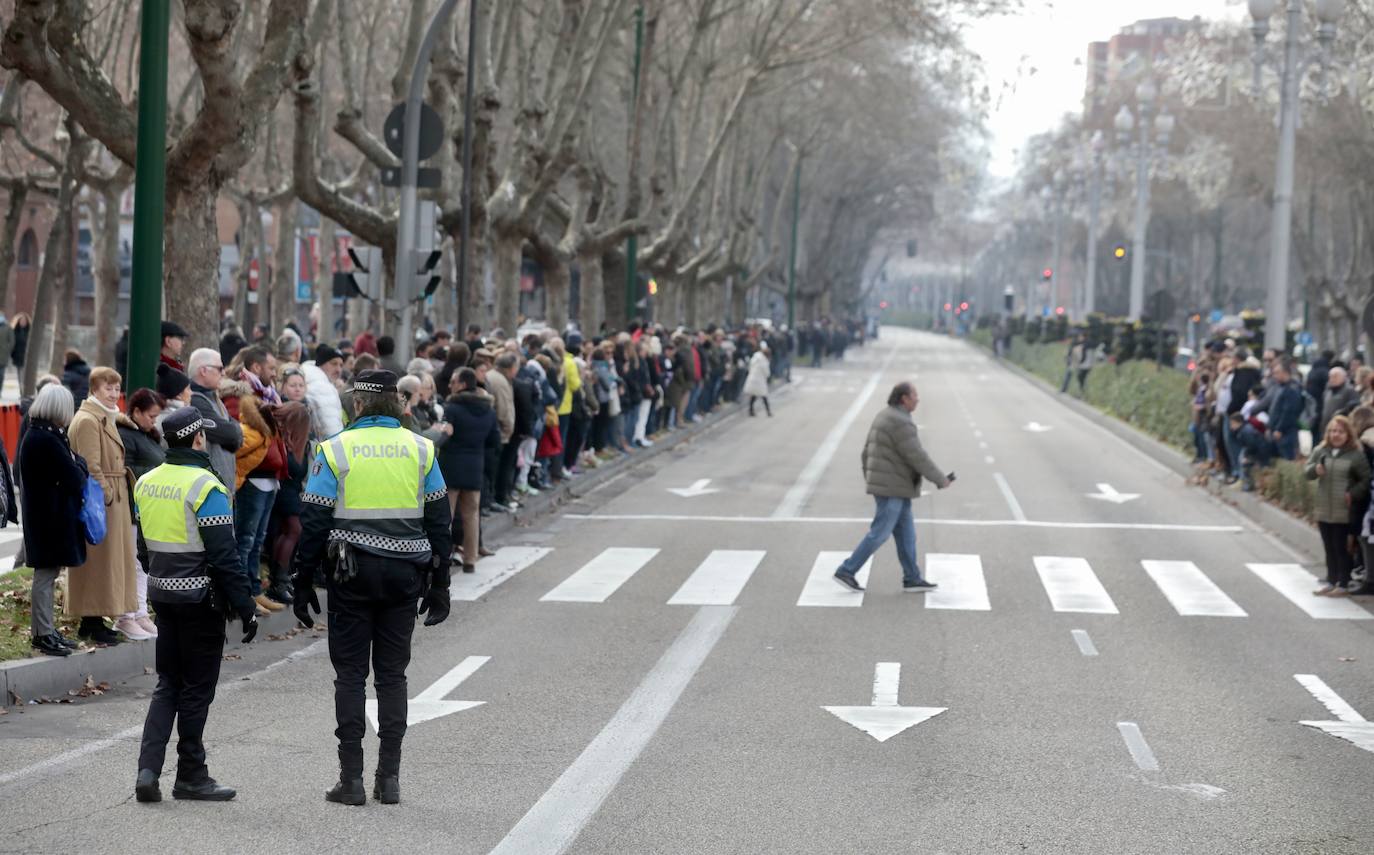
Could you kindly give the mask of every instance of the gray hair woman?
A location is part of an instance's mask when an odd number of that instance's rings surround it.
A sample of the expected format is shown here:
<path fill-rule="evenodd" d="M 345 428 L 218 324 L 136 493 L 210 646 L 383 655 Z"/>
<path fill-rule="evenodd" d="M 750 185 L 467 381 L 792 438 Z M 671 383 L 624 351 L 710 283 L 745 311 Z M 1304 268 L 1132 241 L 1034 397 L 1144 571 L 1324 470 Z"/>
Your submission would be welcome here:
<path fill-rule="evenodd" d="M 26 561 L 34 568 L 31 589 L 31 647 L 45 655 L 68 656 L 77 645 L 59 633 L 54 622 L 54 592 L 56 581 L 64 567 L 78 567 L 86 563 L 86 538 L 79 519 L 87 473 L 85 462 L 71 450 L 66 431 L 75 411 L 74 397 L 66 387 L 56 383 L 44 386 L 29 408 L 29 429 L 18 452 L 17 465 L 22 477 L 20 498 L 25 522 L 23 532 Z"/>

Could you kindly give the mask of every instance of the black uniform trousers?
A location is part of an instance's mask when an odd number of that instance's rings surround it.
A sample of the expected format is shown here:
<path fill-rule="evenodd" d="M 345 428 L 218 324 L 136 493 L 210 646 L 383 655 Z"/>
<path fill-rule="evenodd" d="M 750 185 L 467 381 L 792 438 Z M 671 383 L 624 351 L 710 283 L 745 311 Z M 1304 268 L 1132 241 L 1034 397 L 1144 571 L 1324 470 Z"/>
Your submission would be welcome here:
<path fill-rule="evenodd" d="M 328 647 L 335 674 L 336 733 L 342 778 L 360 778 L 363 770 L 362 740 L 365 734 L 365 688 L 370 666 L 373 671 L 378 710 L 379 755 L 377 773 L 399 775 L 402 742 L 407 728 L 408 696 L 406 673 L 411 654 L 411 641 L 417 615 L 421 568 L 412 562 L 357 553 L 358 575 L 346 583 L 329 580 L 328 612 L 329 616 Z"/>
<path fill-rule="evenodd" d="M 206 602 L 196 604 L 156 603 L 157 637 L 155 655 L 158 680 L 145 722 L 138 769 L 149 769 L 160 775 L 164 764 L 166 749 L 175 720 L 178 736 L 177 779 L 192 784 L 209 778 L 202 736 L 219 677 L 225 640 L 226 620 L 222 613 Z"/>

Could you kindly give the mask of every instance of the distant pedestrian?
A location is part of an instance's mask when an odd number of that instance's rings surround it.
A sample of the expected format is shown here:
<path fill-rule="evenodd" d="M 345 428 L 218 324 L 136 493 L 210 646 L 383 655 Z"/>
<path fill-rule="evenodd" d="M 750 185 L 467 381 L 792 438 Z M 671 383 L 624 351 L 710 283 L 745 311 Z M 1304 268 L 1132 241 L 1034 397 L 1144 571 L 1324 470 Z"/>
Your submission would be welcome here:
<path fill-rule="evenodd" d="M 868 494 L 875 497 L 876 511 L 869 532 L 851 555 L 836 571 L 835 578 L 844 587 L 856 591 L 864 590 L 854 575 L 890 536 L 895 536 L 897 553 L 903 572 L 904 591 L 920 593 L 934 589 L 936 584 L 923 578 L 917 562 L 916 533 L 911 506 L 912 500 L 920 497 L 923 479 L 930 480 L 940 489 L 946 489 L 951 482 L 924 450 L 919 439 L 917 427 L 911 417 L 919 404 L 919 396 L 912 382 L 901 382 L 891 390 L 887 407 L 876 416 L 870 428 L 861 457 Z"/>
<path fill-rule="evenodd" d="M 0 390 L 3 390 L 5 375 L 10 362 L 15 342 L 15 334 L 4 314 L 0 311 Z"/>
<path fill-rule="evenodd" d="M 161 339 L 160 362 L 185 373 L 186 365 L 182 362 L 181 357 L 188 335 L 185 329 L 173 321 L 163 321 L 161 325 Z"/>
<path fill-rule="evenodd" d="M 91 368 L 80 351 L 73 349 L 67 349 L 64 355 L 64 364 L 62 376 L 62 383 L 72 392 L 74 399 L 78 405 L 85 400 L 89 393 L 89 388 Z"/>
<path fill-rule="evenodd" d="M 761 343 L 759 349 L 751 356 L 744 391 L 749 397 L 749 415 L 754 418 L 756 401 L 761 398 L 768 417 L 772 417 L 771 408 L 768 397 L 769 388 L 768 384 L 770 373 L 769 349 L 767 343 Z"/>
<path fill-rule="evenodd" d="M 17 371 L 22 371 L 26 361 L 27 349 L 31 327 L 30 316 L 26 313 L 20 312 L 15 315 L 11 323 L 13 334 L 13 344 L 9 353 L 11 362 Z"/>
<path fill-rule="evenodd" d="M 203 427 L 207 442 L 207 449 L 213 470 L 229 491 L 233 491 L 237 473 L 236 453 L 243 443 L 243 433 L 239 423 L 230 416 L 219 395 L 218 388 L 224 374 L 224 365 L 217 350 L 202 347 L 190 355 L 191 394 L 189 404 L 198 410 L 207 423 Z"/>
<path fill-rule="evenodd" d="M 1329 421 L 1323 441 L 1310 455 L 1304 470 L 1307 479 L 1317 481 L 1315 513 L 1324 548 L 1327 571 L 1326 583 L 1313 593 L 1318 596 L 1344 597 L 1350 594 L 1352 559 L 1349 541 L 1352 507 L 1359 505 L 1369 490 L 1370 466 L 1348 418 L 1338 414 Z"/>

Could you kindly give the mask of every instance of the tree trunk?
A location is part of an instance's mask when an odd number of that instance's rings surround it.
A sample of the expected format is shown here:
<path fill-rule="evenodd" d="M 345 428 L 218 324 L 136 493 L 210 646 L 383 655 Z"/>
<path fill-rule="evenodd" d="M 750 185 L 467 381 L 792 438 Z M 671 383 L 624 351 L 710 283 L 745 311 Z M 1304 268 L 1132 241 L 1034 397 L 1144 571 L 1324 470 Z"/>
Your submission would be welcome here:
<path fill-rule="evenodd" d="M 164 234 L 166 250 L 165 269 L 165 317 L 181 325 L 189 334 L 187 353 L 194 348 L 218 346 L 220 248 L 216 215 L 217 183 L 208 177 L 198 182 L 169 189 Z"/>
<path fill-rule="evenodd" d="M 42 269 L 36 291 L 34 312 L 21 386 L 27 394 L 34 388 L 40 366 L 61 376 L 67 312 L 70 294 L 71 262 L 71 244 L 70 240 L 71 214 L 77 183 L 65 174 L 61 180 L 55 218 L 45 246 Z"/>
<path fill-rule="evenodd" d="M 516 321 L 518 312 L 521 258 L 523 239 L 520 235 L 514 235 L 497 233 L 493 236 L 492 243 L 495 260 L 495 326 L 503 329 L 509 334 L 514 334 L 518 325 Z"/>
<path fill-rule="evenodd" d="M 315 282 L 315 295 L 320 305 L 317 337 L 322 342 L 336 342 L 338 337 L 334 324 L 333 285 L 333 272 L 335 256 L 337 251 L 336 234 L 336 225 L 332 219 L 322 218 L 317 244 L 319 258 Z"/>
<path fill-rule="evenodd" d="M 27 183 L 20 181 L 14 181 L 9 191 L 5 217 L 0 235 L 0 310 L 4 310 L 8 304 L 10 275 L 15 261 L 18 242 L 18 230 L 27 200 L 28 192 Z"/>
<path fill-rule="evenodd" d="M 731 293 L 731 304 L 729 321 L 733 325 L 742 324 L 747 314 L 747 305 L 748 289 L 744 287 L 744 283 L 736 281 Z"/>
<path fill-rule="evenodd" d="M 684 292 L 686 325 L 693 330 L 699 328 L 699 320 L 702 285 L 694 278 L 682 284 L 682 288 Z"/>
<path fill-rule="evenodd" d="M 97 337 L 96 360 L 101 365 L 114 366 L 116 325 L 114 321 L 118 313 L 120 276 L 120 197 L 122 188 L 111 184 L 102 189 L 99 216 L 92 210 L 95 287 L 95 312 Z"/>
<path fill-rule="evenodd" d="M 287 323 L 294 320 L 296 316 L 295 291 L 297 278 L 296 259 L 298 216 L 298 203 L 294 199 L 278 208 L 277 214 L 277 231 L 274 255 L 273 273 L 270 295 L 270 315 L 273 332 L 277 334 L 284 330 Z"/>
<path fill-rule="evenodd" d="M 580 302 L 577 313 L 585 335 L 599 335 L 601 327 L 606 318 L 606 296 L 603 260 L 599 250 L 578 256 L 580 275 Z M 550 315 L 553 315 L 552 291 L 550 291 Z M 565 309 L 567 304 L 566 292 L 563 297 Z M 555 329 L 563 329 L 560 323 Z"/>
<path fill-rule="evenodd" d="M 236 291 L 234 306 L 235 316 L 242 327 L 245 337 L 251 341 L 260 310 L 259 305 L 249 302 L 249 284 L 253 261 L 260 255 L 261 239 L 261 210 L 256 201 L 245 198 L 238 206 L 240 219 L 239 242 L 239 266 L 235 273 Z"/>

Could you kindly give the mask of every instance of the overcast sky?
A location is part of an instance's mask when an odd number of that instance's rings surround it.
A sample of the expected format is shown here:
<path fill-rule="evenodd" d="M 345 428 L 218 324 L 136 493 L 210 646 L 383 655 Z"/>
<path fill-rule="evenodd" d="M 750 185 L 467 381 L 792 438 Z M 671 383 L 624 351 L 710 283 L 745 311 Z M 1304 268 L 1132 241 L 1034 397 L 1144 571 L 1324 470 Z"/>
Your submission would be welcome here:
<path fill-rule="evenodd" d="M 993 111 L 988 125 L 992 134 L 992 175 L 1005 177 L 1015 173 L 1017 152 L 1028 138 L 1056 126 L 1064 113 L 1080 113 L 1086 77 L 1087 45 L 1093 41 L 1105 41 L 1125 26 L 1140 19 L 1171 17 L 1243 20 L 1246 11 L 1243 0 L 1025 0 L 1030 10 L 1019 15 L 978 21 L 967 32 L 970 48 L 983 58 L 986 79 L 993 94 Z"/>

